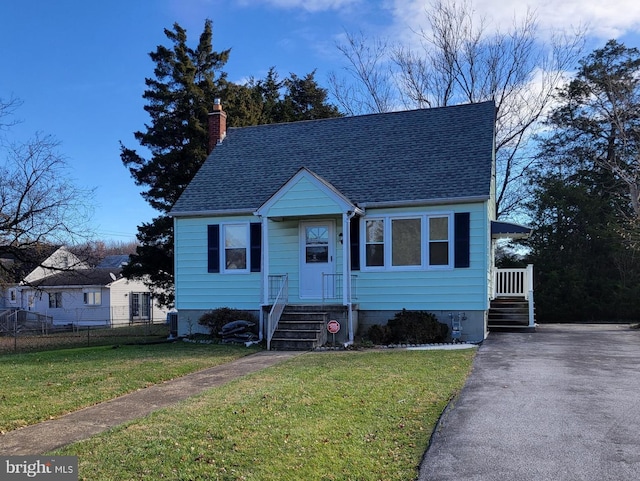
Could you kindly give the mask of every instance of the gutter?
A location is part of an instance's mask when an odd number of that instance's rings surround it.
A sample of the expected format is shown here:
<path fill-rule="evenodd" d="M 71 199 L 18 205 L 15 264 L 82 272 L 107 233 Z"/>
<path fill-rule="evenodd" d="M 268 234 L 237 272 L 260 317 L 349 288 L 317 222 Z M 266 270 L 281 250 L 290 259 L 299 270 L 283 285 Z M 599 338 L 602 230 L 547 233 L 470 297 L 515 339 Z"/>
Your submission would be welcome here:
<path fill-rule="evenodd" d="M 371 202 L 363 202 L 354 204 L 357 213 L 362 216 L 364 209 L 369 208 L 399 207 L 410 206 L 473 203 L 480 202 L 484 202 L 491 199 L 489 195 L 475 196 L 452 198 L 439 198 L 427 199 L 391 201 Z M 253 208 L 247 208 L 245 209 L 215 209 L 191 211 L 170 211 L 167 216 L 174 217 L 199 217 L 233 215 L 255 215 L 257 209 Z"/>
<path fill-rule="evenodd" d="M 234 215 L 254 215 L 255 209 L 229 209 L 225 210 L 212 210 L 190 211 L 170 211 L 167 215 L 174 218 L 181 217 L 206 217 L 211 216 Z"/>
<path fill-rule="evenodd" d="M 487 196 L 475 196 L 452 198 L 444 198 L 428 199 L 405 201 L 392 201 L 368 202 L 358 203 L 358 206 L 362 208 L 376 208 L 393 207 L 416 206 L 429 205 L 452 204 L 474 203 L 483 202 L 490 200 L 490 196 L 486 195 Z"/>

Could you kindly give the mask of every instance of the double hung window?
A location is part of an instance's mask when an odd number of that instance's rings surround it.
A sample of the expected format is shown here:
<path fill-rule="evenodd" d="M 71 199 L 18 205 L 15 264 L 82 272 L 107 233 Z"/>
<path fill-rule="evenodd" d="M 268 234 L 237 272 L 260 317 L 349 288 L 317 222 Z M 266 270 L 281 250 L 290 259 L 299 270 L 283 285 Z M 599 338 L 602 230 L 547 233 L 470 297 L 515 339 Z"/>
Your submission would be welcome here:
<path fill-rule="evenodd" d="M 428 246 L 429 250 L 429 266 L 449 266 L 449 253 L 450 241 L 449 226 L 450 222 L 448 217 L 429 217 L 429 242 Z"/>
<path fill-rule="evenodd" d="M 212 224 L 207 226 L 207 270 L 211 273 L 239 273 L 260 272 L 261 266 L 261 223 L 232 223 Z"/>
<path fill-rule="evenodd" d="M 365 259 L 365 265 L 368 267 L 384 267 L 385 250 L 384 247 L 385 223 L 385 219 L 373 219 L 366 221 L 366 236 Z"/>
<path fill-rule="evenodd" d="M 53 293 L 49 293 L 49 308 L 61 308 L 63 307 L 62 302 L 62 293 L 60 292 L 55 292 Z"/>
<path fill-rule="evenodd" d="M 83 291 L 83 300 L 85 305 L 92 306 L 96 306 L 101 305 L 101 290 L 90 290 L 88 289 Z"/>
<path fill-rule="evenodd" d="M 227 224 L 223 226 L 224 244 L 224 267 L 225 271 L 247 271 L 247 251 L 249 243 L 249 224 Z"/>

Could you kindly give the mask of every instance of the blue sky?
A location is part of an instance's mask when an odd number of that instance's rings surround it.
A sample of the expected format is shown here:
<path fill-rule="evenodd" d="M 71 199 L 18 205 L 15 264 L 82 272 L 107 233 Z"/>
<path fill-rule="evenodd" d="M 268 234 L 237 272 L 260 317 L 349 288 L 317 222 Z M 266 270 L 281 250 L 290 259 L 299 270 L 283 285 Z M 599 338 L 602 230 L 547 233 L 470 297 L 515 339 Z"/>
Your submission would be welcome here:
<path fill-rule="evenodd" d="M 326 87 L 330 71 L 339 71 L 345 62 L 336 47 L 346 32 L 378 35 L 406 43 L 412 41 L 412 31 L 420 27 L 426 0 L 114 0 L 99 2 L 84 0 L 19 0 L 0 3 L 0 98 L 17 97 L 24 101 L 16 116 L 23 121 L 8 133 L 13 140 L 27 139 L 37 132 L 53 135 L 60 143 L 59 152 L 68 160 L 76 185 L 95 190 L 94 227 L 98 239 L 125 241 L 134 239 L 137 225 L 154 217 L 155 213 L 142 198 L 119 157 L 119 140 L 131 148 L 138 148 L 132 132 L 143 129 L 147 118 L 143 108 L 144 79 L 153 75 L 153 65 L 147 54 L 160 44 L 169 45 L 162 31 L 177 22 L 188 31 L 189 39 L 196 41 L 207 17 L 213 21 L 215 50 L 232 49 L 226 69 L 230 80 L 239 82 L 250 77 L 262 78 L 272 65 L 283 77 L 292 72 L 301 76 L 317 68 L 316 79 Z M 618 38 L 628 46 L 640 47 L 640 3 L 635 0 L 615 0 L 605 3 L 600 0 L 548 0 L 512 1 L 506 10 L 503 0 L 475 0 L 476 13 L 489 17 L 498 24 L 504 24 L 525 12 L 528 7 L 536 10 L 541 28 L 570 28 L 579 24 L 587 25 L 592 48 L 601 47 L 608 38 Z"/>

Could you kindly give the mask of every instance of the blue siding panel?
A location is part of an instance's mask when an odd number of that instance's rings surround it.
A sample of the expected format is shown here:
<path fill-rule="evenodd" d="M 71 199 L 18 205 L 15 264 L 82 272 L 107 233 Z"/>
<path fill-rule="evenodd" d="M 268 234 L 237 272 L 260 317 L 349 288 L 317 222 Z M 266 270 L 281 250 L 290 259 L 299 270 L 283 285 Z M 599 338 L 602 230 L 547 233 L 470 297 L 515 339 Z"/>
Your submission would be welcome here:
<path fill-rule="evenodd" d="M 469 238 L 470 264 L 468 268 L 403 271 L 394 270 L 378 271 L 361 270 L 358 274 L 357 289 L 357 303 L 362 310 L 382 310 L 397 311 L 403 309 L 474 311 L 488 309 L 489 288 L 487 279 L 490 263 L 489 240 L 487 210 L 485 204 L 461 204 L 451 207 L 450 212 L 470 212 Z M 405 209 L 406 213 L 417 212 L 441 213 L 443 208 L 423 208 Z M 398 212 L 386 209 L 381 211 L 367 210 L 368 217 Z"/>
<path fill-rule="evenodd" d="M 294 185 L 273 205 L 269 211 L 269 216 L 276 217 L 322 215 L 341 213 L 341 207 L 324 192 L 306 178 L 302 178 Z"/>
<path fill-rule="evenodd" d="M 255 223 L 256 219 L 253 215 L 240 218 L 180 218 L 175 220 L 175 247 L 176 269 L 175 275 L 176 303 L 176 309 L 209 309 L 219 307 L 234 307 L 242 309 L 256 309 L 260 302 L 261 288 L 261 273 L 228 274 L 214 273 L 207 272 L 207 226 L 214 223 L 235 222 L 239 221 Z"/>
<path fill-rule="evenodd" d="M 445 311 L 481 311 L 488 309 L 491 256 L 490 248 L 489 215 L 490 210 L 485 203 L 432 207 L 418 207 L 407 209 L 367 209 L 367 216 L 404 213 L 443 213 L 470 212 L 469 237 L 470 262 L 468 268 L 420 270 L 357 271 L 357 297 L 354 301 L 361 310 L 380 310 L 397 311 L 403 308 Z M 176 292 L 176 308 L 181 309 L 207 309 L 225 306 L 256 310 L 261 301 L 262 273 L 224 274 L 207 272 L 207 224 L 230 222 L 256 222 L 255 216 L 219 218 L 179 218 L 175 220 Z M 269 242 L 269 274 L 289 274 L 289 289 L 291 302 L 299 302 L 299 272 L 300 262 L 299 219 L 288 218 L 278 222 L 270 221 L 268 226 Z M 342 245 L 336 245 L 336 272 L 342 273 Z M 326 216 L 336 220 L 337 232 L 342 231 L 341 216 Z"/>

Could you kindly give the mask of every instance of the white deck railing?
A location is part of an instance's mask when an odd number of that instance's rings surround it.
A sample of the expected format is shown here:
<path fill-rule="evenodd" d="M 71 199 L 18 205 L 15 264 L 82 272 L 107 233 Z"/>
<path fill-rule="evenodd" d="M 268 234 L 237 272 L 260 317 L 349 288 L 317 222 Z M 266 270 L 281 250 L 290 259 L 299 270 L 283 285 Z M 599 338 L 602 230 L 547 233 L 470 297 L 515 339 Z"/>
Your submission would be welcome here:
<path fill-rule="evenodd" d="M 283 311 L 288 301 L 288 276 L 287 274 L 279 276 L 269 276 L 269 294 L 270 300 L 273 296 L 273 304 L 267 319 L 267 350 L 270 350 L 270 343 Z"/>
<path fill-rule="evenodd" d="M 528 300 L 530 292 L 533 292 L 533 266 L 528 264 L 527 268 L 513 269 L 495 269 L 493 283 L 493 298 L 500 297 L 522 297 Z"/>

